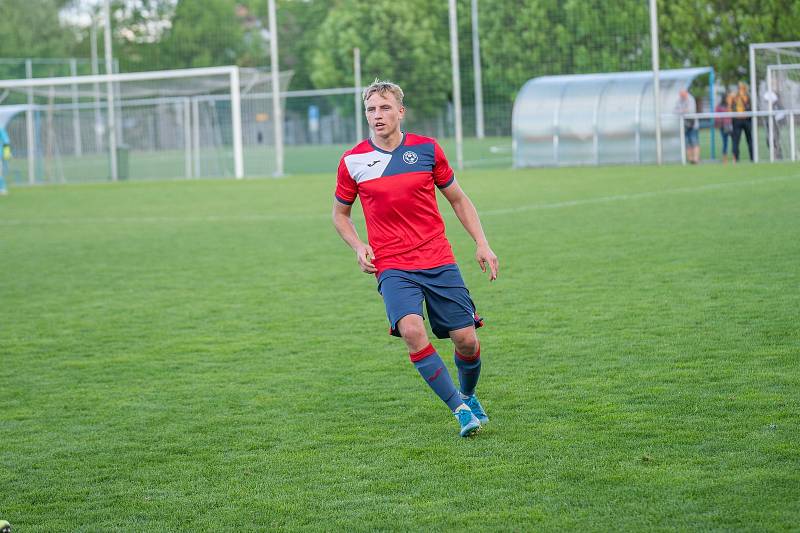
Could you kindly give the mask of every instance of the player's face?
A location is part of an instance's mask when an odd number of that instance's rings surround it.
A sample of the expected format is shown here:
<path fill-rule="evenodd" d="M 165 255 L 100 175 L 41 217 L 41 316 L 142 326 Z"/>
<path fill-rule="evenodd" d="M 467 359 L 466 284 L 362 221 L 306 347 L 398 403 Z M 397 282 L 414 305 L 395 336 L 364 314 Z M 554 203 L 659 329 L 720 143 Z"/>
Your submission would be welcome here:
<path fill-rule="evenodd" d="M 392 93 L 388 92 L 386 94 L 374 93 L 365 101 L 365 112 L 370 128 L 374 131 L 376 136 L 384 138 L 390 137 L 399 131 L 400 123 L 404 115 L 404 108 L 400 105 L 395 97 Z"/>

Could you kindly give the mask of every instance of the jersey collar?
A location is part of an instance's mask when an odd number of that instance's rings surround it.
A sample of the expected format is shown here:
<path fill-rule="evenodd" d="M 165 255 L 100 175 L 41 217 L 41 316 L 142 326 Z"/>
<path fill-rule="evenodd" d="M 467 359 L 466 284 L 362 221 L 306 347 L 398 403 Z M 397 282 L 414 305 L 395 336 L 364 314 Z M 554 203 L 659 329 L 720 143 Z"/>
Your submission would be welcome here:
<path fill-rule="evenodd" d="M 373 149 L 380 152 L 387 154 L 391 154 L 395 152 L 404 146 L 406 138 L 406 132 L 403 132 L 401 143 L 392 151 L 388 151 L 381 148 L 376 145 L 373 141 L 371 137 L 368 140 Z"/>

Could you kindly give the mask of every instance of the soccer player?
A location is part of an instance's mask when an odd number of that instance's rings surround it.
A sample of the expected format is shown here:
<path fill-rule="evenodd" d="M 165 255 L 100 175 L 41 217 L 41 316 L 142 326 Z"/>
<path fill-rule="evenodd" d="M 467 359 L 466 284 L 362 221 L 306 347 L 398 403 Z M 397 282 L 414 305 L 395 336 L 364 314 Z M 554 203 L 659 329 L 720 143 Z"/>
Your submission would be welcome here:
<path fill-rule="evenodd" d="M 488 244 L 475 207 L 456 181 L 454 174 L 441 148 L 434 139 L 404 132 L 400 129 L 405 110 L 402 90 L 397 84 L 377 79 L 362 92 L 365 112 L 372 135 L 344 153 L 339 164 L 333 211 L 333 223 L 340 236 L 355 252 L 358 264 L 363 272 L 376 275 L 379 291 L 384 301 L 392 335 L 402 337 L 407 346 L 411 361 L 425 381 L 451 410 L 459 422 L 462 438 L 474 434 L 489 419 L 474 392 L 481 368 L 480 347 L 475 329 L 483 325 L 456 263 L 436 201 L 437 187 L 449 202 L 460 221 L 477 245 L 476 258 L 483 272 L 489 272 L 490 282 L 498 277 L 498 259 Z M 433 333 L 439 338 L 450 338 L 454 345 L 454 355 L 460 386 L 458 391 L 441 358 L 429 341 L 423 321 L 423 300 Z M 357 196 L 361 201 L 367 228 L 368 244 L 360 240 L 351 218 L 351 207 Z"/>

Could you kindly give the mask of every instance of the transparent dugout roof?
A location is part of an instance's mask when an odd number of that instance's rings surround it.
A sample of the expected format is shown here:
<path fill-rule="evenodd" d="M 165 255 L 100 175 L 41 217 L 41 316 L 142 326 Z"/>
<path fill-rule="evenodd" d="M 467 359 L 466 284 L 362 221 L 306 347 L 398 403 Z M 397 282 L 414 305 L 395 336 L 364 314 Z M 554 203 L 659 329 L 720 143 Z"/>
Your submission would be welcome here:
<path fill-rule="evenodd" d="M 525 83 L 515 101 L 512 118 L 514 167 L 569 165 L 585 165 L 656 162 L 655 126 L 652 71 L 550 76 L 537 77 Z M 681 161 L 679 119 L 674 111 L 680 89 L 690 87 L 696 77 L 714 73 L 710 67 L 666 70 L 660 71 L 660 85 L 662 146 L 663 161 Z"/>

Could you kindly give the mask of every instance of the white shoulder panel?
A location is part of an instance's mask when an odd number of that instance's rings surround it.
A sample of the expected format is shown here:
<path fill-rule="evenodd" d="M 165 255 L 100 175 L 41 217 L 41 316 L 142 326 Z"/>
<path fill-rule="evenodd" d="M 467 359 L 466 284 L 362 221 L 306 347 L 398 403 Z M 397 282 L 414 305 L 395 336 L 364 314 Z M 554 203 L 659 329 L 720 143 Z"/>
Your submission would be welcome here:
<path fill-rule="evenodd" d="M 358 183 L 360 183 L 381 177 L 393 155 L 377 151 L 372 152 L 360 154 L 352 154 L 345 157 L 345 163 L 351 177 Z"/>

